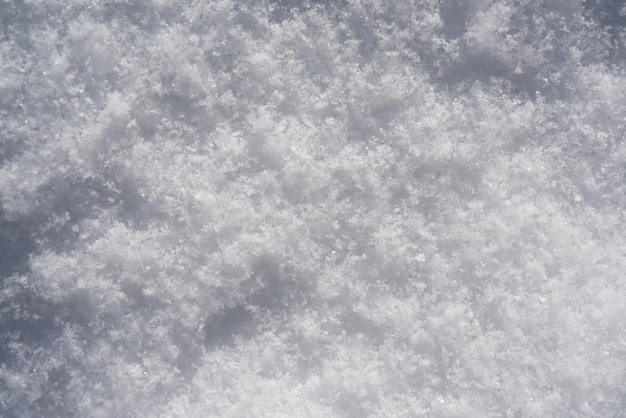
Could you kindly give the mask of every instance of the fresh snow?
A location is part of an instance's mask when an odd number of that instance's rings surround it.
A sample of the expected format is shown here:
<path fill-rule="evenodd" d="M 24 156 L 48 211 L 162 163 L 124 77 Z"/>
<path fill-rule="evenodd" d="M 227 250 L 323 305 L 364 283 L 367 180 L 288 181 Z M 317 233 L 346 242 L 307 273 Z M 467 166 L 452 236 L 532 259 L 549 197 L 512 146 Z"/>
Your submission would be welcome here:
<path fill-rule="evenodd" d="M 619 0 L 210 0 L 0 0 L 0 417 L 624 417 L 626 410 L 626 9 Z"/>

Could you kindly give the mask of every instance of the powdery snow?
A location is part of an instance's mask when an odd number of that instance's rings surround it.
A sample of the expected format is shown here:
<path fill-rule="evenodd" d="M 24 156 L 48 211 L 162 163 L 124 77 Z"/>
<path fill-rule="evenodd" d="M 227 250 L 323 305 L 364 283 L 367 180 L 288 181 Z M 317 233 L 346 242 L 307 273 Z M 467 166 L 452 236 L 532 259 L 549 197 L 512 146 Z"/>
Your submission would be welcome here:
<path fill-rule="evenodd" d="M 626 413 L 626 145 L 626 12 L 618 1 L 286 0 L 169 1 L 165 0 L 0 1 L 0 414 L 4 417 L 503 417 L 623 417 Z"/>

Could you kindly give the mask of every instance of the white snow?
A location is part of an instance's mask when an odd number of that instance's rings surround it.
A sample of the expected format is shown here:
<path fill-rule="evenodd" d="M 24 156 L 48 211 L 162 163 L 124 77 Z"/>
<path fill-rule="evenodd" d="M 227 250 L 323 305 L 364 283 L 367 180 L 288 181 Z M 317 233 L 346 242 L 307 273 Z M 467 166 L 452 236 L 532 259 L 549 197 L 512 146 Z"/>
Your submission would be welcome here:
<path fill-rule="evenodd" d="M 493 1 L 271 0 L 160 1 L 28 0 L 0 2 L 0 414 L 4 417 L 308 417 L 503 417 L 620 417 L 626 415 L 626 64 L 626 21 L 616 0 Z"/>

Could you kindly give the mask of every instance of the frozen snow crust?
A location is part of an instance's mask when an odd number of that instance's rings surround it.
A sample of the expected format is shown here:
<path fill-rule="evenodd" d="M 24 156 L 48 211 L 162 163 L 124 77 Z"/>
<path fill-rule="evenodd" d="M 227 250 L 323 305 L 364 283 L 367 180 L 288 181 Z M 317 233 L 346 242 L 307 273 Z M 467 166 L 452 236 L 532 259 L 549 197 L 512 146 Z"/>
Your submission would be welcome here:
<path fill-rule="evenodd" d="M 626 80 L 624 70 L 626 13 L 618 1 L 526 0 L 309 1 L 5 0 L 0 3 L 0 411 L 2 417 L 420 417 L 623 417 L 626 413 L 626 201 L 625 174 Z"/>

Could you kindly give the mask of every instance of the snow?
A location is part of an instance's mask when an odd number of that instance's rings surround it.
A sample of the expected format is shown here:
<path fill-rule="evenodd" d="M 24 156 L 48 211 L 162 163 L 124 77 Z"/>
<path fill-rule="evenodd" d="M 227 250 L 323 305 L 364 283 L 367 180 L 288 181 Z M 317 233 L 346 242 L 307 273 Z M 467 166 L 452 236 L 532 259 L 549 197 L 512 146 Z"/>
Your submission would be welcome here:
<path fill-rule="evenodd" d="M 0 414 L 4 417 L 388 416 L 469 417 L 533 416 L 618 417 L 626 415 L 626 146 L 625 17 L 618 1 L 480 1 L 275 0 L 157 1 L 30 0 L 0 3 Z"/>

